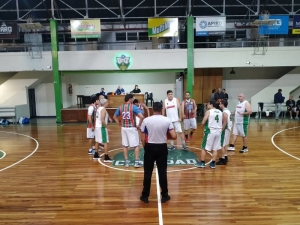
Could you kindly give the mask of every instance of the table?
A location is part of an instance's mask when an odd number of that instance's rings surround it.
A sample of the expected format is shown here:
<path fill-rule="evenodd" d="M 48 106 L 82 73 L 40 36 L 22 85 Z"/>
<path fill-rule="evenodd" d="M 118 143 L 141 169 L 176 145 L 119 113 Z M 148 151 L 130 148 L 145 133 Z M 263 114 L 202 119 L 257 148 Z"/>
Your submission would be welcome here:
<path fill-rule="evenodd" d="M 107 95 L 108 105 L 109 108 L 116 108 L 123 104 L 124 104 L 125 100 L 124 100 L 126 95 Z M 143 94 L 134 94 L 134 98 L 139 100 L 140 103 L 144 103 L 145 99 L 145 95 Z"/>

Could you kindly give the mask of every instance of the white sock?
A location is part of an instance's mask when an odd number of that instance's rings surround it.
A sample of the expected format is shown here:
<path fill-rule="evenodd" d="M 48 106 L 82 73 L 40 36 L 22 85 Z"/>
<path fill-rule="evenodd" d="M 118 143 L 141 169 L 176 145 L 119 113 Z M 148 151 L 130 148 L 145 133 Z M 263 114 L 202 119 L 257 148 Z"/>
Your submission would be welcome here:
<path fill-rule="evenodd" d="M 174 146 L 174 141 L 172 139 L 170 142 L 171 147 L 172 146 Z"/>

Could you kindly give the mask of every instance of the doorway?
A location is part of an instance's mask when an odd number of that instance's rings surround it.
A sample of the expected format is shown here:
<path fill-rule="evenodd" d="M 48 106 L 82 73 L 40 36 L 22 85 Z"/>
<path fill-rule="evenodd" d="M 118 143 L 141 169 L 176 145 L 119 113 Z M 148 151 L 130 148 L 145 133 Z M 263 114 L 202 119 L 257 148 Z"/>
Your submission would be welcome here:
<path fill-rule="evenodd" d="M 36 116 L 36 106 L 35 93 L 35 89 L 28 89 L 28 94 L 29 104 L 30 114 L 30 118 L 35 118 Z"/>

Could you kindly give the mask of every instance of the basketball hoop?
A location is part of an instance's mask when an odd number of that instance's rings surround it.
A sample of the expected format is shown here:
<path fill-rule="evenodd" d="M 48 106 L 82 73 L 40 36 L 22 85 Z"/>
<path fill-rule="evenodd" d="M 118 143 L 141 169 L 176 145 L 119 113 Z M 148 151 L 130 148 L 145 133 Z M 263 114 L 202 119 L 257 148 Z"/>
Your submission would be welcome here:
<path fill-rule="evenodd" d="M 43 26 L 38 22 L 34 23 L 34 17 L 30 15 L 29 15 L 25 18 L 26 23 L 21 23 L 17 25 L 24 31 L 24 41 L 27 48 L 27 50 L 29 54 L 32 59 L 38 59 L 42 58 L 42 46 L 43 48 L 42 41 L 42 34 L 39 33 L 39 30 L 43 29 Z"/>
<path fill-rule="evenodd" d="M 252 24 L 252 25 L 257 27 L 258 28 L 254 28 L 253 31 L 255 34 L 254 53 L 254 55 L 259 54 L 260 54 L 264 55 L 267 51 L 269 44 L 270 27 L 277 21 L 273 19 L 270 19 L 270 15 L 269 11 L 265 10 L 263 10 L 260 14 L 260 18 L 255 20 Z"/>
<path fill-rule="evenodd" d="M 263 21 L 264 20 L 269 20 L 270 15 L 269 11 L 265 10 L 263 10 L 260 15 Z"/>

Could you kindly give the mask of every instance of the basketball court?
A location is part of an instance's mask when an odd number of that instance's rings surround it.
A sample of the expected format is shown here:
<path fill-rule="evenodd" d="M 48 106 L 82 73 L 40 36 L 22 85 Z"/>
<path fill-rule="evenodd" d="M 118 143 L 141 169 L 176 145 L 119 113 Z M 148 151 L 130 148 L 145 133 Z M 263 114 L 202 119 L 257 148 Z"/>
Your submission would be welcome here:
<path fill-rule="evenodd" d="M 239 138 L 236 144 L 237 150 L 229 153 L 229 163 L 225 166 L 217 166 L 215 170 L 208 167 L 204 169 L 196 168 L 193 164 L 200 156 L 200 146 L 203 134 L 203 128 L 200 124 L 192 142 L 188 143 L 189 151 L 182 151 L 179 144 L 176 149 L 168 154 L 168 181 L 171 200 L 166 203 L 161 203 L 156 168 L 153 173 L 151 191 L 148 205 L 139 200 L 143 183 L 143 168 L 124 167 L 119 126 L 112 124 L 108 125 L 112 132 L 110 136 L 109 155 L 115 160 L 111 163 L 104 163 L 103 159 L 93 160 L 93 156 L 87 154 L 88 144 L 86 139 L 85 124 L 76 123 L 55 124 L 55 119 L 38 119 L 27 126 L 16 125 L 2 126 L 0 133 L 0 153 L 1 205 L 0 218 L 1 224 L 185 224 L 253 224 L 260 220 L 259 224 L 298 224 L 300 219 L 299 208 L 299 152 L 295 147 L 300 137 L 300 127 L 298 121 L 288 119 L 276 122 L 271 119 L 251 120 L 249 127 L 249 152 L 245 154 L 237 153 L 242 144 Z M 206 163 L 210 160 L 211 156 L 207 154 Z M 140 154 L 142 161 L 143 149 Z"/>

